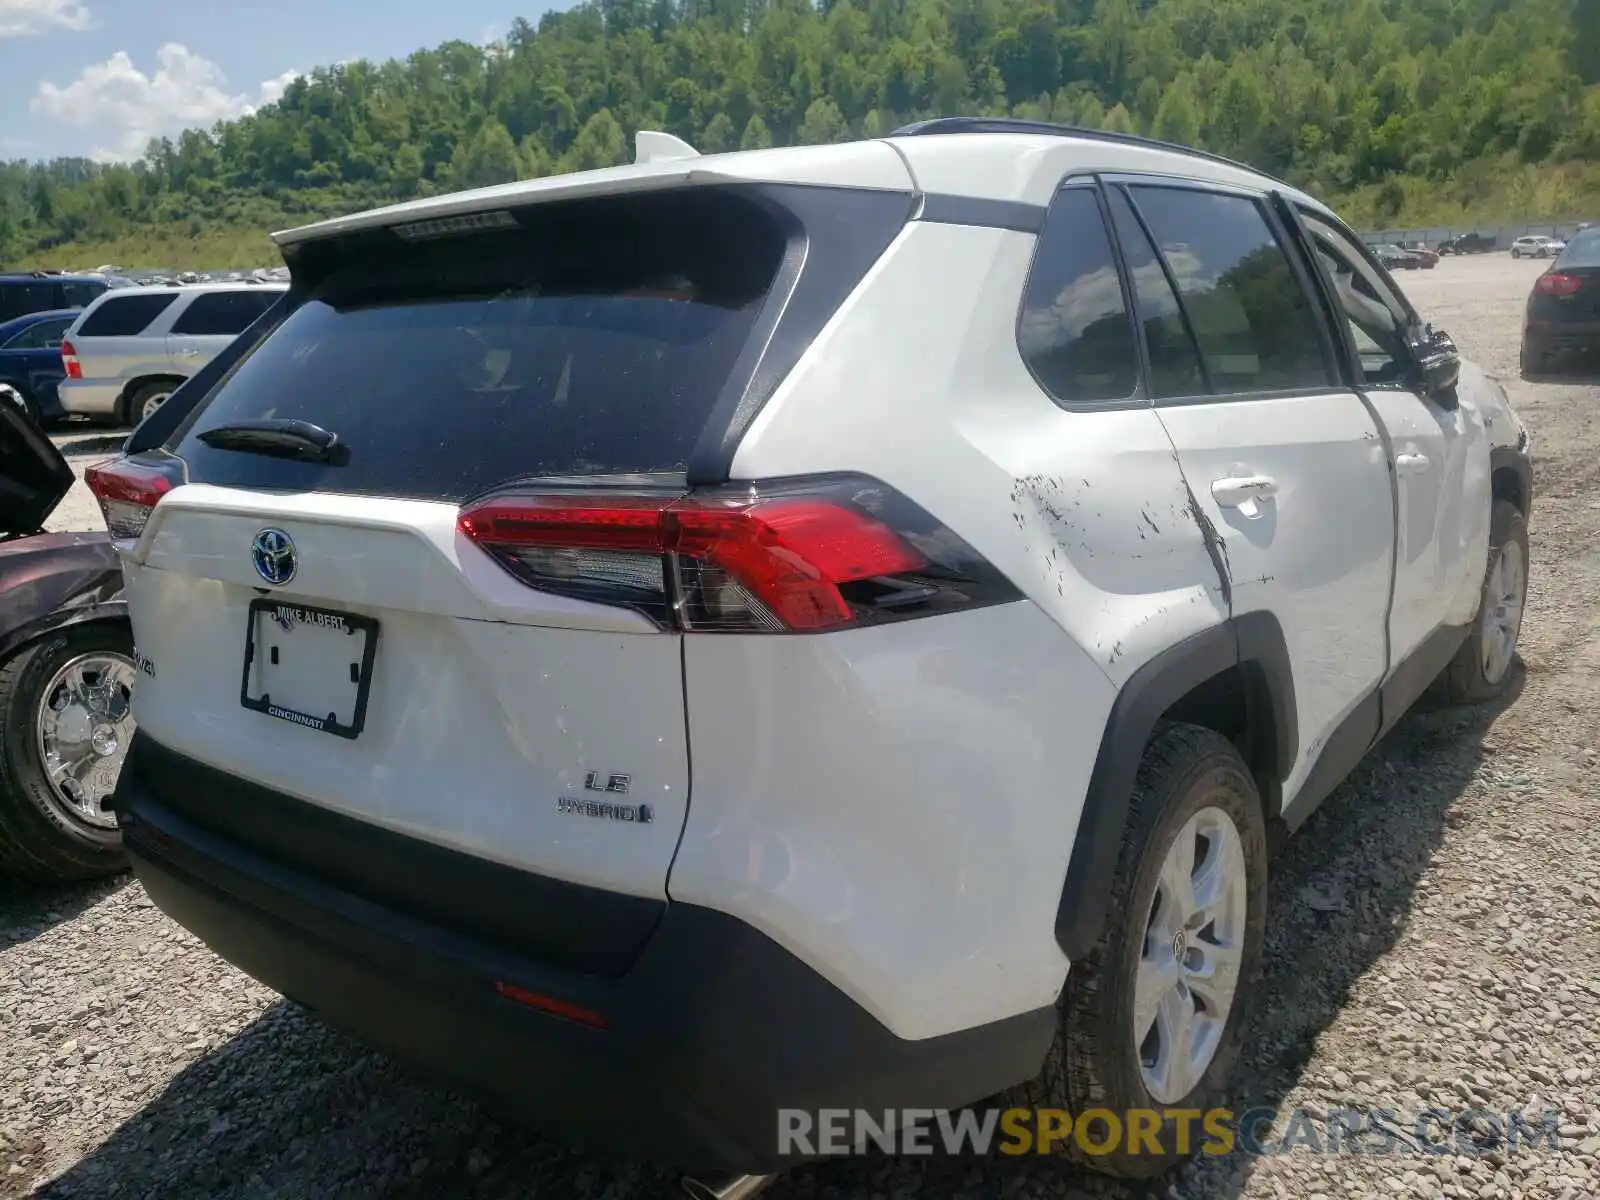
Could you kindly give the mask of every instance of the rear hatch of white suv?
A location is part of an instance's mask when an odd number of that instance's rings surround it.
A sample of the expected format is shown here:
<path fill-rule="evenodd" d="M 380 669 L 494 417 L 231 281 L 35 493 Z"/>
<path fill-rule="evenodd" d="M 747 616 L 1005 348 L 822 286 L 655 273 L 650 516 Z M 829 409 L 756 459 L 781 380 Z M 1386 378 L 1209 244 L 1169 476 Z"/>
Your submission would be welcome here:
<path fill-rule="evenodd" d="M 143 678 L 135 710 L 141 733 L 130 770 L 249 781 L 249 803 L 211 803 L 203 780 L 153 779 L 152 793 L 186 808 L 181 817 L 358 896 L 428 919 L 494 928 L 526 948 L 565 946 L 568 964 L 604 973 L 621 970 L 650 931 L 686 815 L 690 777 L 679 613 L 663 529 L 691 539 L 693 521 L 667 511 L 729 456 L 757 391 L 770 388 L 906 221 L 908 194 L 766 185 L 680 188 L 513 208 L 469 220 L 369 229 L 306 244 L 290 257 L 296 278 L 280 324 L 201 394 L 164 443 L 96 470 L 90 479 L 123 552 Z M 614 929 L 550 930 L 527 877 L 585 885 L 644 902 Z M 448 899 L 423 882 L 428 868 L 465 879 L 463 862 L 486 865 Z M 825 249 L 806 245 L 818 222 L 830 224 Z"/>

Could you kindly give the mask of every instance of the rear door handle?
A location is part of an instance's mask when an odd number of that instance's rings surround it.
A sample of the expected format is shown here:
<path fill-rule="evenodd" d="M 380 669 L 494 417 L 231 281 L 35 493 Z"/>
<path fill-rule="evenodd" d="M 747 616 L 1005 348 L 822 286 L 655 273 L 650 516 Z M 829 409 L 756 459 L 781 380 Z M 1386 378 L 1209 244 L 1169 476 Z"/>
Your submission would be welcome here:
<path fill-rule="evenodd" d="M 1424 454 L 1407 452 L 1397 455 L 1395 459 L 1395 465 L 1398 472 L 1402 474 L 1414 474 L 1426 471 L 1431 460 Z"/>
<path fill-rule="evenodd" d="M 1258 475 L 1220 478 L 1212 482 L 1211 491 L 1213 498 L 1220 506 L 1239 509 L 1247 516 L 1253 515 L 1259 502 L 1276 497 L 1278 490 L 1277 482 L 1269 476 Z"/>
<path fill-rule="evenodd" d="M 200 351 L 193 349 L 182 349 L 174 351 L 174 356 L 182 358 L 189 358 L 200 356 Z"/>

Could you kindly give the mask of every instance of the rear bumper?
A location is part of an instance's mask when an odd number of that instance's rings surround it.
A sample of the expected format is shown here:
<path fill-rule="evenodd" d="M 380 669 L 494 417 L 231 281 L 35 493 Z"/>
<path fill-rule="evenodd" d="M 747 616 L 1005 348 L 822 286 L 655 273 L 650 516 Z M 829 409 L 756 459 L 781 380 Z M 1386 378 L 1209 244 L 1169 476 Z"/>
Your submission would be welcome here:
<path fill-rule="evenodd" d="M 1523 346 L 1530 355 L 1548 356 L 1565 355 L 1600 355 L 1600 320 L 1548 320 L 1530 319 L 1524 325 Z"/>
<path fill-rule="evenodd" d="M 778 1109 L 954 1107 L 984 1098 L 1035 1073 L 1054 1033 L 1054 1013 L 1049 1008 L 960 1033 L 917 1041 L 899 1039 L 834 986 L 762 933 L 713 909 L 669 904 L 637 958 L 623 975 L 605 977 L 550 967 L 473 931 L 419 920 L 299 872 L 177 814 L 150 783 L 147 760 L 166 759 L 159 776 L 171 788 L 171 755 L 140 734 L 128 757 L 115 798 L 126 846 L 151 900 L 239 968 L 372 1045 L 470 1089 L 503 1100 L 528 1121 L 591 1147 L 701 1170 L 764 1172 L 793 1162 L 778 1153 Z M 601 1015 L 604 1029 L 549 1015 L 500 995 L 500 981 Z M 218 807 L 239 799 L 214 788 L 217 773 L 194 763 Z"/>
<path fill-rule="evenodd" d="M 63 379 L 57 386 L 57 397 L 61 408 L 65 413 L 86 416 L 115 416 L 122 391 L 121 383 L 105 383 L 94 380 Z"/>

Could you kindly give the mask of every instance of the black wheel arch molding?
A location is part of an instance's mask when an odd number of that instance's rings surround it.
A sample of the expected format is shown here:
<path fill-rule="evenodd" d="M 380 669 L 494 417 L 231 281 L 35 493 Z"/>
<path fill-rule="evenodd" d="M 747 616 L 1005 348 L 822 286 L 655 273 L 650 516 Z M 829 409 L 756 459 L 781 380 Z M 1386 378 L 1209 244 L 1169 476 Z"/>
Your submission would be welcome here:
<path fill-rule="evenodd" d="M 1086 957 L 1099 938 L 1107 915 L 1104 902 L 1117 861 L 1135 779 L 1145 748 L 1157 727 L 1178 702 L 1214 680 L 1232 675 L 1242 685 L 1249 744 L 1241 747 L 1255 774 L 1269 824 L 1281 815 L 1282 783 L 1294 765 L 1298 744 L 1298 729 L 1290 655 L 1281 625 L 1271 613 L 1260 611 L 1238 615 L 1173 645 L 1140 667 L 1120 690 L 1107 720 L 1084 801 L 1056 919 L 1056 940 L 1070 961 Z"/>
<path fill-rule="evenodd" d="M 1494 498 L 1507 500 L 1515 505 L 1526 520 L 1531 514 L 1534 482 L 1531 458 L 1524 445 L 1511 446 L 1495 446 L 1490 448 L 1490 465 Z M 1502 494 L 1503 480 L 1507 478 L 1509 472 L 1509 477 L 1515 481 L 1515 494 Z"/>

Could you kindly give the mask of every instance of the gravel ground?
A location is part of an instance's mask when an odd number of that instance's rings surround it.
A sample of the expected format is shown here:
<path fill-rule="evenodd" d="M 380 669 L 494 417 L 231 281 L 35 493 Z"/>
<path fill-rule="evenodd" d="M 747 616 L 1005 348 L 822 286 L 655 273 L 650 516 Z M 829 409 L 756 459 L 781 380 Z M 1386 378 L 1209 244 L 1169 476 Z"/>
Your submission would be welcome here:
<path fill-rule="evenodd" d="M 1333 1108 L 1394 1109 L 1408 1130 L 1421 1110 L 1556 1113 L 1555 1146 L 1513 1154 L 1428 1154 L 1406 1144 L 1387 1156 L 1312 1153 L 1202 1159 L 1153 1190 L 1107 1184 L 1052 1162 L 859 1161 L 806 1169 L 774 1184 L 770 1197 L 1067 1197 L 1080 1195 L 1218 1197 L 1592 1197 L 1600 1194 L 1600 828 L 1596 819 L 1600 637 L 1593 599 L 1600 590 L 1600 384 L 1526 384 L 1516 374 L 1519 309 L 1539 266 L 1499 255 L 1452 261 L 1402 280 L 1418 305 L 1506 383 L 1535 440 L 1534 586 L 1523 634 L 1524 667 L 1509 698 L 1485 711 L 1454 710 L 1408 717 L 1275 863 L 1267 976 L 1238 1095 L 1241 1109 L 1257 1104 L 1309 1111 L 1314 1134 Z M 504 1123 L 469 1102 L 432 1088 L 318 1023 L 221 962 L 151 906 L 135 882 L 26 894 L 0 887 L 0 1195 L 174 1197 L 654 1197 L 672 1194 L 665 1175 L 586 1157 Z M 88 434 L 73 449 L 81 464 L 113 450 L 117 439 Z M 93 507 L 76 497 L 56 527 L 96 525 Z"/>

